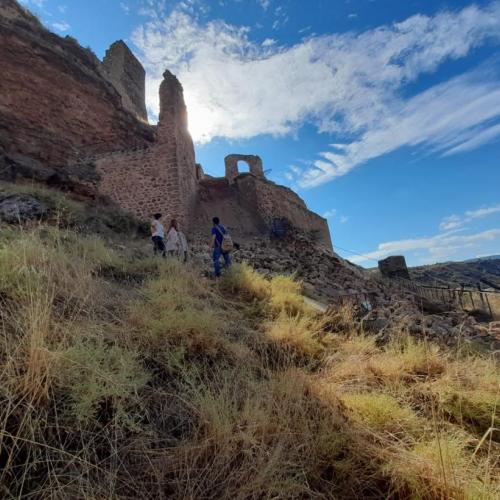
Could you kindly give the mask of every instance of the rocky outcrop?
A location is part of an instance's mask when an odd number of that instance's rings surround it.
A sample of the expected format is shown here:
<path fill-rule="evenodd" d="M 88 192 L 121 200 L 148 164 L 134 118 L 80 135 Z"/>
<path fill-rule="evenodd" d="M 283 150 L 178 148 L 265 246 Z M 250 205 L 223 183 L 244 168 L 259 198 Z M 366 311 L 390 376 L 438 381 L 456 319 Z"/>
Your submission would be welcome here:
<path fill-rule="evenodd" d="M 42 183 L 58 188 L 64 191 L 70 191 L 80 195 L 92 197 L 98 196 L 98 184 L 100 180 L 100 176 L 97 172 L 94 164 L 87 162 L 83 162 L 67 166 L 64 168 L 56 168 L 48 166 L 33 158 L 18 154 L 14 154 L 8 155 L 0 153 L 0 180 L 12 182 L 23 181 L 28 181 Z"/>
<path fill-rule="evenodd" d="M 22 222 L 31 219 L 40 219 L 47 209 L 42 203 L 33 196 L 26 194 L 8 194 L 0 192 L 0 220 L 10 223 Z"/>

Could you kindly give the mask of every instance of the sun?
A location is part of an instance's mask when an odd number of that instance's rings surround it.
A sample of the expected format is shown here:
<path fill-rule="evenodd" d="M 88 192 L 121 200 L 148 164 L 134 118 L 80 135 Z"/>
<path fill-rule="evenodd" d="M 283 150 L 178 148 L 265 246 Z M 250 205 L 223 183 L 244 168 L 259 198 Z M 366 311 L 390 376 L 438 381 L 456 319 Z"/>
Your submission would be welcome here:
<path fill-rule="evenodd" d="M 204 143 L 208 142 L 212 139 L 216 123 L 217 115 L 215 111 L 202 104 L 195 99 L 190 100 L 188 96 L 186 96 L 187 107 L 188 111 L 188 129 L 195 143 Z"/>

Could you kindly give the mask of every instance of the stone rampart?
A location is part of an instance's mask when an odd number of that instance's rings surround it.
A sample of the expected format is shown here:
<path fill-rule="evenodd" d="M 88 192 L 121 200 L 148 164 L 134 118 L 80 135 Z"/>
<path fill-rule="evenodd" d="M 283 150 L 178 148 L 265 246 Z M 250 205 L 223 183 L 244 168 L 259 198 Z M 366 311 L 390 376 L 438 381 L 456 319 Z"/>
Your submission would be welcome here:
<path fill-rule="evenodd" d="M 115 153 L 101 156 L 95 160 L 96 170 L 100 176 L 99 192 L 110 197 L 115 202 L 140 217 L 148 219 L 156 212 L 161 212 L 165 218 L 176 218 L 183 219 L 178 182 L 178 171 L 176 157 L 167 145 L 156 145 L 148 149 Z"/>
<path fill-rule="evenodd" d="M 188 232 L 202 225 L 204 230 L 214 214 L 230 221 L 241 233 L 258 235 L 267 234 L 275 219 L 286 219 L 292 227 L 312 236 L 325 247 L 331 249 L 328 227 L 324 219 L 309 211 L 303 201 L 289 189 L 266 180 L 261 158 L 255 155 L 228 155 L 225 159 L 226 177 L 210 183 L 201 166 L 196 164 L 193 142 L 188 131 L 188 117 L 181 84 L 168 70 L 160 87 L 160 105 L 159 124 L 155 127 L 145 124 L 146 112 L 144 102 L 144 69 L 122 41 L 112 44 L 102 64 L 91 51 L 83 48 L 71 37 L 62 38 L 45 29 L 39 21 L 13 0 L 1 0 L 0 10 L 0 159 L 4 158 L 10 178 L 15 179 L 31 169 L 16 167 L 37 161 L 38 180 L 66 178 L 56 173 L 71 172 L 72 185 L 81 182 L 89 196 L 107 195 L 125 209 L 141 217 L 148 218 L 155 212 L 162 212 L 166 218 L 177 218 Z M 249 164 L 250 174 L 240 174 L 238 170 L 238 160 Z"/>

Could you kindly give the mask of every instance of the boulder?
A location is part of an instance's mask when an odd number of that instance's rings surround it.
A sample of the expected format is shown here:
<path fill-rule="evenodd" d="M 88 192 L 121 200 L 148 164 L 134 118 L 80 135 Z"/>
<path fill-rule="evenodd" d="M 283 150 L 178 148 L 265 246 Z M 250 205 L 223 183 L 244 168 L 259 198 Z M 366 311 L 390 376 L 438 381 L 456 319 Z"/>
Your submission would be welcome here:
<path fill-rule="evenodd" d="M 38 219 L 47 211 L 45 206 L 38 200 L 32 196 L 25 194 L 4 194 L 0 193 L 0 220 L 10 223 L 14 223 L 31 219 Z"/>

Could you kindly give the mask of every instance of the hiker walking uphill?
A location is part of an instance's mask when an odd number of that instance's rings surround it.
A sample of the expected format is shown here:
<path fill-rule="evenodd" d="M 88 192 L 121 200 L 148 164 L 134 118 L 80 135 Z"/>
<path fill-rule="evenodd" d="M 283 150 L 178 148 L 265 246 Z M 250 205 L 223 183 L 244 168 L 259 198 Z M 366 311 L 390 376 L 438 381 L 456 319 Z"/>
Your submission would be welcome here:
<path fill-rule="evenodd" d="M 180 249 L 180 240 L 178 230 L 178 225 L 176 220 L 172 218 L 170 225 L 169 229 L 168 229 L 165 241 L 165 247 L 167 255 L 172 256 L 178 256 Z"/>
<path fill-rule="evenodd" d="M 165 245 L 164 240 L 164 228 L 160 220 L 163 214 L 156 213 L 151 223 L 151 230 L 153 245 L 154 254 L 157 255 L 158 253 L 165 257 L 166 253 Z"/>
<path fill-rule="evenodd" d="M 231 265 L 231 259 L 230 252 L 233 247 L 232 239 L 225 228 L 220 222 L 219 217 L 215 217 L 212 219 L 213 225 L 211 233 L 212 235 L 211 247 L 213 248 L 213 257 L 215 276 L 218 277 L 221 275 L 221 271 L 220 258 L 223 257 L 224 261 L 224 266 L 227 270 Z"/>

